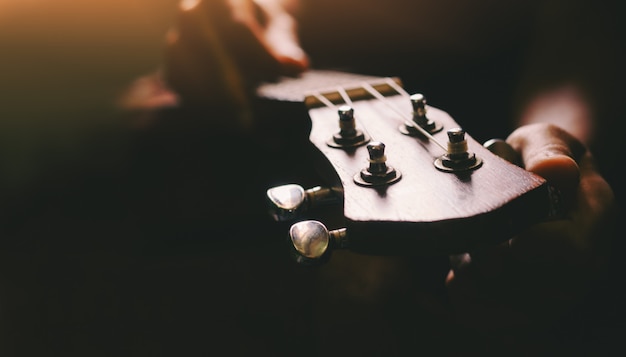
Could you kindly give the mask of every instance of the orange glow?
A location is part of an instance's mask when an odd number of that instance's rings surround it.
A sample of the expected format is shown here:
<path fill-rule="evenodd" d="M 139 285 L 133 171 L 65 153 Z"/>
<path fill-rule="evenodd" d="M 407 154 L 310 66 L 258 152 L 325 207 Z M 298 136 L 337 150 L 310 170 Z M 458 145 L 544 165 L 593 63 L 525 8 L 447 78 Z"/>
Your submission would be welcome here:
<path fill-rule="evenodd" d="M 200 2 L 200 0 L 182 0 L 180 4 L 180 8 L 183 10 L 190 10 L 197 6 Z"/>
<path fill-rule="evenodd" d="M 0 153 L 12 153 L 15 158 L 0 154 L 0 172 L 16 174 L 15 182 L 25 179 L 17 173 L 29 170 L 29 155 L 34 155 L 44 140 L 58 142 L 64 145 L 81 140 L 77 132 L 86 127 L 93 129 L 112 118 L 111 112 L 116 95 L 138 77 L 153 72 L 161 63 L 165 35 L 176 19 L 178 0 L 113 0 L 91 1 L 67 0 L 0 0 L 0 97 L 3 103 L 0 107 Z"/>
<path fill-rule="evenodd" d="M 117 95 L 139 77 L 153 72 L 162 62 L 162 54 L 165 35 L 176 19 L 178 0 L 0 0 L 0 125 L 0 181 L 6 192 L 28 187 L 29 183 L 43 178 L 41 171 L 48 167 L 77 160 L 84 151 L 88 133 L 126 124 L 115 120 Z"/>
<path fill-rule="evenodd" d="M 25 85 L 25 81 L 38 86 L 46 85 L 46 79 L 65 79 L 71 82 L 87 75 L 107 78 L 106 74 L 117 73 L 127 75 L 126 82 L 135 79 L 128 73 L 140 71 L 138 67 L 143 66 L 142 72 L 151 71 L 160 62 L 165 34 L 175 21 L 178 0 L 118 0 L 96 1 L 56 0 L 0 0 L 0 42 L 2 50 L 2 66 L 0 70 L 3 80 L 0 94 Z M 50 90 L 54 90 L 58 83 L 50 83 Z"/>

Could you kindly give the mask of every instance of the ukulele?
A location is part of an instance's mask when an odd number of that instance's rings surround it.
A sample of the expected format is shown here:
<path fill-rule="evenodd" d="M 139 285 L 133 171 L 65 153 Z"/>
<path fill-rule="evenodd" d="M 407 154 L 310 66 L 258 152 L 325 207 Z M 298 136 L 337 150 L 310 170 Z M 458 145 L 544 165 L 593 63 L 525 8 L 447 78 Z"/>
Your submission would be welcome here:
<path fill-rule="evenodd" d="M 288 241 L 297 262 L 305 264 L 317 264 L 327 261 L 334 249 L 348 249 L 357 253 L 373 255 L 452 255 L 465 253 L 507 240 L 528 226 L 555 217 L 558 211 L 558 196 L 545 180 L 513 163 L 516 154 L 501 140 L 491 140 L 483 145 L 477 142 L 446 112 L 427 104 L 425 96 L 419 93 L 406 93 L 399 78 L 383 78 L 331 71 L 310 71 L 297 78 L 290 78 L 260 86 L 257 93 L 264 98 L 301 102 L 308 113 L 311 126 L 309 138 L 323 183 L 308 190 L 295 182 L 268 188 L 267 194 L 271 215 L 277 221 L 291 223 Z M 328 204 L 339 206 L 342 213 L 341 226 L 329 227 L 315 216 L 315 211 Z"/>

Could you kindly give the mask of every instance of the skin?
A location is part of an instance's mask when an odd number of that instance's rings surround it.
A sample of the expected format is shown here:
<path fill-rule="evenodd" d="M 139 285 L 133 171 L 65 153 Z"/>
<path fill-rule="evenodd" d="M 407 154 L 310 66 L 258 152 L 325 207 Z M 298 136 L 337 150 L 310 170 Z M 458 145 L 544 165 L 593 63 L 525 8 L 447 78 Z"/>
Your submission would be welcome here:
<path fill-rule="evenodd" d="M 593 156 L 580 142 L 569 133 L 557 126 L 547 123 L 536 123 L 520 127 L 508 137 L 507 142 L 520 153 L 526 169 L 543 177 L 561 192 L 565 209 L 564 218 L 534 226 L 505 244 L 472 254 L 471 263 L 462 265 L 449 272 L 446 283 L 450 293 L 453 308 L 461 321 L 470 321 L 481 326 L 486 331 L 501 333 L 507 328 L 516 329 L 531 326 L 538 326 L 556 319 L 581 300 L 593 279 L 606 270 L 608 234 L 611 230 L 611 218 L 615 203 L 612 189 L 596 169 Z"/>
<path fill-rule="evenodd" d="M 164 77 L 173 90 L 183 98 L 187 104 L 194 104 L 208 99 L 211 103 L 230 102 L 243 103 L 250 87 L 264 79 L 274 78 L 279 75 L 293 75 L 304 71 L 308 66 L 308 58 L 297 42 L 294 19 L 286 13 L 278 2 L 268 1 L 258 1 L 255 6 L 251 1 L 230 0 L 225 2 L 182 1 L 180 11 L 179 26 L 168 34 L 166 40 L 166 63 Z M 257 12 L 263 13 L 262 18 L 257 16 Z"/>

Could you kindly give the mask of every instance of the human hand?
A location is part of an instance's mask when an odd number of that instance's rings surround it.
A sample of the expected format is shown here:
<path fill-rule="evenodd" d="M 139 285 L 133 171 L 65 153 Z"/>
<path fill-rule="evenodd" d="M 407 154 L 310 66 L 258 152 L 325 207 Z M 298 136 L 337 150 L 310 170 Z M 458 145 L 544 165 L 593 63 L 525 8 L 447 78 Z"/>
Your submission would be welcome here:
<path fill-rule="evenodd" d="M 470 254 L 471 258 L 450 271 L 446 281 L 451 304 L 456 316 L 460 322 L 498 336 L 515 334 L 520 331 L 526 331 L 550 326 L 584 297 L 592 281 L 605 271 L 607 248 L 611 231 L 610 224 L 614 203 L 614 196 L 611 188 L 595 168 L 593 156 L 580 142 L 567 132 L 551 124 L 531 124 L 519 128 L 508 137 L 507 141 L 521 156 L 526 169 L 543 177 L 561 192 L 565 215 L 562 219 L 536 225 L 503 244 Z"/>
<path fill-rule="evenodd" d="M 295 22 L 284 6 L 287 1 L 281 0 L 194 0 L 181 2 L 178 27 L 168 34 L 166 43 L 164 77 L 165 81 L 179 96 L 183 102 L 194 105 L 219 104 L 244 105 L 248 91 L 261 81 L 273 79 L 281 75 L 295 75 L 305 70 L 308 65 L 307 56 L 300 47 L 297 39 Z"/>

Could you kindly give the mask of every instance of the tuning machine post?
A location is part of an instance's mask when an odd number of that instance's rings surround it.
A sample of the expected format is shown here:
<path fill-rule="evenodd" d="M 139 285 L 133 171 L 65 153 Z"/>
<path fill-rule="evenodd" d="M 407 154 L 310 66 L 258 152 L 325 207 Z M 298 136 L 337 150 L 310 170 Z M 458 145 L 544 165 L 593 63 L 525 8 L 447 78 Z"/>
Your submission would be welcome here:
<path fill-rule="evenodd" d="M 370 142 L 367 146 L 369 156 L 368 160 L 369 166 L 357 173 L 353 178 L 355 183 L 361 186 L 376 186 L 392 184 L 398 181 L 402 177 L 401 172 L 386 164 L 385 144 L 381 142 Z"/>
<path fill-rule="evenodd" d="M 399 128 L 400 132 L 406 135 L 415 136 L 419 136 L 423 135 L 419 129 L 415 127 L 418 126 L 430 134 L 436 133 L 442 130 L 443 126 L 427 117 L 426 97 L 420 93 L 416 93 L 410 96 L 410 100 L 413 109 L 412 120 L 406 120 Z"/>
<path fill-rule="evenodd" d="M 354 109 L 348 105 L 343 105 L 338 108 L 339 124 L 340 130 L 327 140 L 327 145 L 336 148 L 351 148 L 360 146 L 369 142 L 370 140 L 369 136 L 364 132 L 356 127 L 356 123 L 354 115 Z"/>
<path fill-rule="evenodd" d="M 447 131 L 447 134 L 449 139 L 447 149 L 448 147 L 447 153 L 436 159 L 434 163 L 437 169 L 447 172 L 459 172 L 477 169 L 482 165 L 482 159 L 476 156 L 475 153 L 468 151 L 468 145 L 465 136 L 465 131 L 460 128 L 454 128 Z"/>
<path fill-rule="evenodd" d="M 337 195 L 332 189 L 319 186 L 316 186 L 305 190 L 301 185 L 293 184 L 287 184 L 270 188 L 266 192 L 266 197 L 269 205 L 270 215 L 277 221 L 281 222 L 293 220 L 313 207 L 329 204 L 337 203 L 339 199 Z"/>

